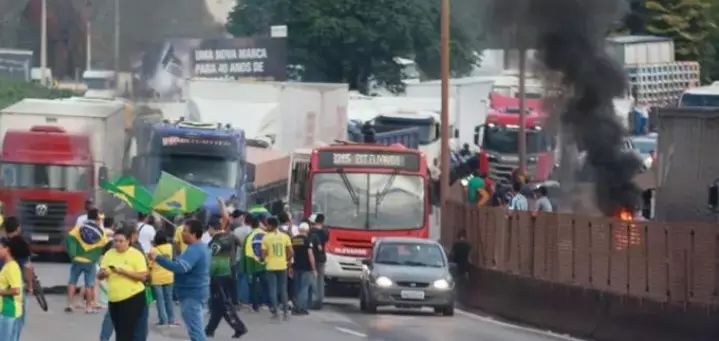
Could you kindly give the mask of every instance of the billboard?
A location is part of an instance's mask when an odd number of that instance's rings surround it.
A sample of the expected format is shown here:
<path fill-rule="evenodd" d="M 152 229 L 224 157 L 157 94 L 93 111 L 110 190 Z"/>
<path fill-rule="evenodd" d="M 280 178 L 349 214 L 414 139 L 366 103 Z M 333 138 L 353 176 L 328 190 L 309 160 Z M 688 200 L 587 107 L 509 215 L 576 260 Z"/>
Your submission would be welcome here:
<path fill-rule="evenodd" d="M 8 77 L 30 81 L 31 77 L 31 67 L 33 52 L 29 50 L 7 49 L 0 49 L 0 76 Z"/>
<path fill-rule="evenodd" d="M 265 37 L 246 37 L 240 38 L 206 39 L 192 38 L 180 39 L 170 39 L 163 42 L 147 46 L 132 60 L 133 70 L 139 81 L 139 97 L 173 100 L 182 99 L 183 90 L 187 80 L 194 78 L 246 80 L 281 81 L 286 80 L 286 66 L 287 62 L 286 39 Z"/>

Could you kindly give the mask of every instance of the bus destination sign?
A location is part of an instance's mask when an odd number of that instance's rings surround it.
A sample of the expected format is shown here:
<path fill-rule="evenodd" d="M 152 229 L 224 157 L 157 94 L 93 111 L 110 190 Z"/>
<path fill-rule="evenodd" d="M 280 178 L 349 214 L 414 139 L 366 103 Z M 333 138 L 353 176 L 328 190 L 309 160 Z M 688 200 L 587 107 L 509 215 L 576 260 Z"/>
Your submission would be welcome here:
<path fill-rule="evenodd" d="M 335 168 L 350 167 L 365 168 L 369 167 L 388 168 L 409 171 L 418 171 L 420 167 L 420 159 L 419 154 L 402 152 L 376 151 L 319 151 L 318 168 Z"/>

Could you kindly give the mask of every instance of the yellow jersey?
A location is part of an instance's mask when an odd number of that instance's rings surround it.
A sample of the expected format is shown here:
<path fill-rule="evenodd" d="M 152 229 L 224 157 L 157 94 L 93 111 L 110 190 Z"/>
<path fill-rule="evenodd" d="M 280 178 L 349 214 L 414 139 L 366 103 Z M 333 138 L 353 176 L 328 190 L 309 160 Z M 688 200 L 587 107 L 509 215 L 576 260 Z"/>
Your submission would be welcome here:
<path fill-rule="evenodd" d="M 262 240 L 262 245 L 263 253 L 267 255 L 265 259 L 266 269 L 268 271 L 286 270 L 288 267 L 287 256 L 286 251 L 288 247 L 291 247 L 291 240 L 287 234 L 275 230 L 275 231 L 266 233 Z"/>
<path fill-rule="evenodd" d="M 17 295 L 9 296 L 3 296 L 0 300 L 0 315 L 5 317 L 16 318 L 21 316 L 24 308 L 23 303 L 23 284 L 22 271 L 18 263 L 14 260 L 5 264 L 0 271 L 0 289 L 5 290 L 13 288 L 17 288 L 19 292 Z"/>
<path fill-rule="evenodd" d="M 183 231 L 185 227 L 185 225 L 184 224 L 177 227 L 174 236 L 174 244 L 179 245 L 180 251 L 179 249 L 180 253 L 181 253 L 185 251 L 188 245 L 186 244 L 185 243 L 182 237 Z"/>
<path fill-rule="evenodd" d="M 151 270 L 151 285 L 161 285 L 172 284 L 174 281 L 174 273 L 171 271 L 153 262 L 150 264 Z M 171 243 L 166 243 L 153 248 L 154 251 L 159 255 L 171 260 L 173 259 L 173 249 Z"/>
<path fill-rule="evenodd" d="M 140 281 L 136 281 L 115 273 L 110 270 L 110 266 L 132 272 L 148 272 L 147 261 L 144 254 L 132 246 L 124 252 L 120 253 L 114 248 L 109 250 L 104 256 L 100 265 L 102 269 L 108 272 L 107 284 L 108 300 L 111 302 L 117 302 L 125 300 L 144 291 L 145 287 L 144 283 Z"/>

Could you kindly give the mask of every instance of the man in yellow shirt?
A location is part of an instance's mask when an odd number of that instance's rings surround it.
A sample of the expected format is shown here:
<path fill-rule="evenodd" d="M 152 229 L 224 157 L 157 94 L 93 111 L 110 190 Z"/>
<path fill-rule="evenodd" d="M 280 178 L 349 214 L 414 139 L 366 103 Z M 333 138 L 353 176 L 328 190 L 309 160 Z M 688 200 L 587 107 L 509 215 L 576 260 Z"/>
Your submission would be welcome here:
<path fill-rule="evenodd" d="M 279 294 L 282 306 L 284 320 L 288 319 L 289 315 L 287 284 L 288 278 L 288 267 L 289 261 L 293 256 L 293 251 L 291 241 L 288 235 L 278 230 L 279 220 L 274 217 L 267 218 L 267 231 L 265 235 L 262 239 L 262 250 L 265 261 L 267 273 L 268 291 L 270 302 L 270 310 L 274 319 L 278 319 L 278 294 Z"/>
<path fill-rule="evenodd" d="M 8 239 L 3 238 L 0 242 L 0 259 L 5 263 L 0 272 L 0 294 L 3 298 L 0 302 L 0 340 L 19 341 L 20 330 L 20 326 L 19 320 L 23 314 L 24 307 L 23 302 L 23 280 L 21 267 L 13 257 L 10 250 L 10 243 Z"/>

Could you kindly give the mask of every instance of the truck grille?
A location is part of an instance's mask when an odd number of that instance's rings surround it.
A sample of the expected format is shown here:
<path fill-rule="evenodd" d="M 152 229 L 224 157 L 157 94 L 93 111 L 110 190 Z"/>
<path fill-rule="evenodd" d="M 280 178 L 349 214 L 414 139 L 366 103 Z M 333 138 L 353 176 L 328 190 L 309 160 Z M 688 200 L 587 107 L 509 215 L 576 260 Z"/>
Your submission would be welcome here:
<path fill-rule="evenodd" d="M 58 201 L 45 201 L 23 200 L 19 204 L 18 209 L 23 229 L 23 234 L 35 242 L 40 242 L 52 244 L 57 244 L 62 242 L 66 232 L 65 219 L 67 212 L 67 203 Z M 47 236 L 48 240 L 41 240 L 45 238 L 36 239 L 37 235 Z"/>
<path fill-rule="evenodd" d="M 506 162 L 502 161 L 498 162 L 497 161 L 489 162 L 489 176 L 495 183 L 499 184 L 510 185 L 511 183 L 511 175 L 514 169 L 518 168 L 518 162 Z M 536 165 L 527 165 L 526 169 L 528 174 L 531 176 L 536 174 Z"/>

